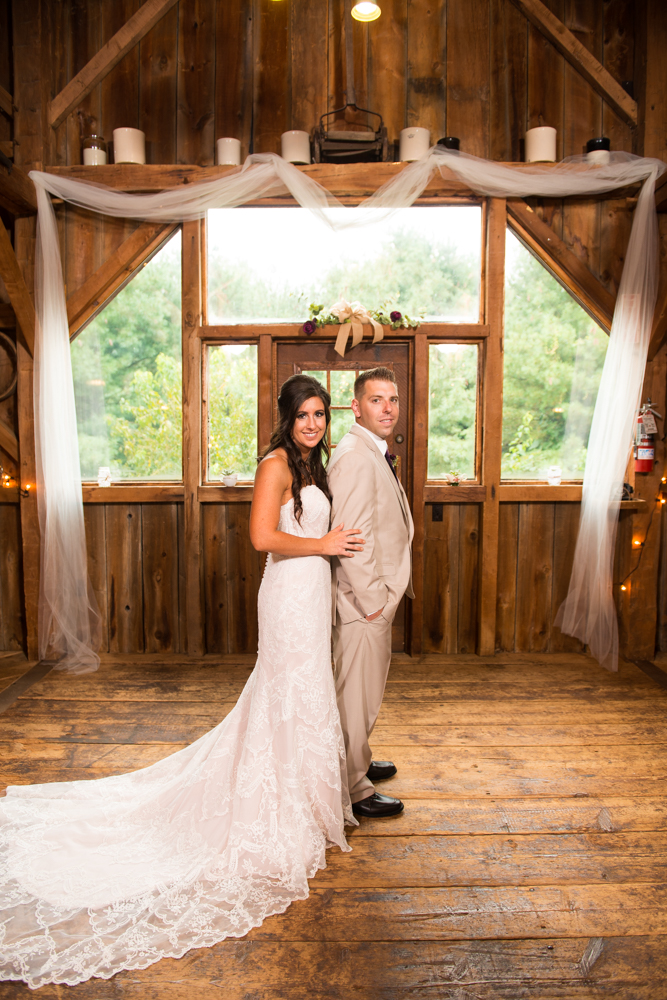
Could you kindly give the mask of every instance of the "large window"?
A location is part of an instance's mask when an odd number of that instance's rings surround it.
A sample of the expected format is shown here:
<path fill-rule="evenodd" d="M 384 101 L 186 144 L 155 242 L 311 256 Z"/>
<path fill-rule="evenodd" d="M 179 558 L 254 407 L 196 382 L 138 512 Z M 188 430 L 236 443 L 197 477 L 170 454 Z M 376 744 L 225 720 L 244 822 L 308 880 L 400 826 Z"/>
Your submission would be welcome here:
<path fill-rule="evenodd" d="M 548 467 L 555 465 L 561 467 L 563 479 L 581 480 L 584 472 L 589 432 L 608 341 L 607 336 L 546 269 L 508 229 L 506 261 L 502 473 L 504 479 L 545 479 Z"/>
<path fill-rule="evenodd" d="M 71 349 L 81 470 L 84 481 L 97 480 L 99 466 L 110 467 L 113 480 L 180 480 L 182 476 L 181 275 L 181 238 L 179 232 L 156 254 L 77 337 Z"/>
<path fill-rule="evenodd" d="M 451 322 L 479 322 L 482 218 L 480 206 L 410 207 L 372 225 L 334 232 L 303 208 L 261 208 L 212 210 L 208 214 L 208 322 L 215 325 L 263 321 L 305 321 L 310 302 L 321 303 L 327 308 L 341 298 L 360 301 L 369 310 L 386 304 L 414 318 Z M 351 209 L 336 209 L 331 212 L 337 218 L 351 218 Z"/>
<path fill-rule="evenodd" d="M 478 345 L 448 344 L 429 345 L 429 413 L 428 436 L 428 478 L 434 480 L 443 479 L 449 474 L 459 474 L 467 479 L 475 479 Z"/>

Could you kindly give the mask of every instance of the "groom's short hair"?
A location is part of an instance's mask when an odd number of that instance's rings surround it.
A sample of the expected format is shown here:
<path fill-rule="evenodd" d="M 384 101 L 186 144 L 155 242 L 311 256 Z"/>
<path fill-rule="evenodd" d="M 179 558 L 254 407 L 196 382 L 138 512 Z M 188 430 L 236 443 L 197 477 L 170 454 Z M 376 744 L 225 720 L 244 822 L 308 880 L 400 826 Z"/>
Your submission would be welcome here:
<path fill-rule="evenodd" d="M 390 369 L 383 366 L 361 372 L 356 379 L 354 385 L 354 396 L 357 400 L 365 393 L 365 384 L 369 381 L 373 380 L 390 382 L 397 386 L 395 373 Z"/>

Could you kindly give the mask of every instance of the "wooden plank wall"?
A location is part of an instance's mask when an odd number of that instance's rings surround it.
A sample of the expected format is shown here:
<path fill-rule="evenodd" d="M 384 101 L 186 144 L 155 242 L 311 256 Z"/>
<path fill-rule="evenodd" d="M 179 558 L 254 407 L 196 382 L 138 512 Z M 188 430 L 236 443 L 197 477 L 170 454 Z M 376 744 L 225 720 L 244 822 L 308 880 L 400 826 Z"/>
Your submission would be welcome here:
<path fill-rule="evenodd" d="M 147 132 L 147 162 L 213 164 L 216 137 L 229 134 L 241 138 L 242 154 L 280 150 L 280 133 L 289 127 L 311 129 L 321 114 L 344 103 L 343 0 L 181 0 L 63 122 L 44 151 L 44 163 L 80 164 L 80 134 L 96 130 L 109 139 L 115 126 L 136 126 Z M 433 136 L 459 135 L 463 150 L 496 160 L 521 160 L 525 128 L 544 122 L 558 128 L 558 156 L 581 153 L 588 137 L 609 134 L 614 149 L 643 152 L 644 130 L 631 131 L 508 0 L 383 0 L 379 22 L 353 25 L 356 103 L 382 113 L 393 144 L 405 125 L 426 125 Z M 103 613 L 104 649 L 121 652 L 185 650 L 181 504 L 94 505 L 86 506 L 91 573 Z M 497 645 L 501 649 L 572 649 L 550 625 L 569 578 L 576 504 L 501 505 Z M 476 505 L 445 505 L 442 522 L 433 522 L 426 510 L 424 649 L 448 652 L 472 652 L 477 628 L 479 525 Z M 260 574 L 260 561 L 248 544 L 246 506 L 206 504 L 203 509 L 205 640 L 207 652 L 253 652 L 256 641 L 255 603 Z M 64 0 L 44 5 L 51 60 L 46 90 L 54 97 L 141 4 L 143 0 Z M 599 203 L 535 202 L 535 209 L 612 292 L 617 290 L 632 216 L 623 200 L 609 200 Z M 644 40 L 636 21 L 643 7 L 627 0 L 546 0 L 548 5 L 618 80 L 639 80 Z M 58 209 L 68 295 L 77 289 L 137 226 L 134 222 L 99 218 L 74 208 Z M 20 584 L 5 558 L 0 561 L 0 647 L 10 648 L 19 632 Z M 621 633 L 630 620 L 620 601 Z M 10 508 L 2 507 L 0 516 L 11 525 Z M 9 134 L 9 123 L 0 120 L 1 138 Z"/>
<path fill-rule="evenodd" d="M 113 653 L 181 653 L 187 651 L 184 608 L 183 507 L 181 503 L 110 504 L 86 503 L 84 509 L 90 577 L 102 618 L 102 651 Z M 249 543 L 250 503 L 203 504 L 202 554 L 204 567 L 205 624 L 205 651 L 212 654 L 257 652 L 257 597 L 261 576 L 260 556 Z M 8 637 L 18 628 L 17 608 L 12 619 L 10 603 L 6 612 L 0 609 L 0 649 L 19 648 L 8 644 Z M 13 529 L 18 539 L 18 524 L 10 521 L 16 505 L 0 505 L 0 548 Z M 3 553 L 0 571 L 0 589 L 14 571 L 10 563 L 18 557 Z M 0 608 L 5 609 L 0 590 Z"/>

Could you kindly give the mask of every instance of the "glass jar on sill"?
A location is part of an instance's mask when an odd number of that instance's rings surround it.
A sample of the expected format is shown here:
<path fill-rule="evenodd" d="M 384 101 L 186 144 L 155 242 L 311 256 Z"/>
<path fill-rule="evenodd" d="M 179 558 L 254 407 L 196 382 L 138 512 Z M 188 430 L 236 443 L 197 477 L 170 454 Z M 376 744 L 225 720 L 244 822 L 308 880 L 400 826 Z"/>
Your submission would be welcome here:
<path fill-rule="evenodd" d="M 82 143 L 82 156 L 84 165 L 107 165 L 107 145 L 103 137 L 95 134 L 91 134 L 83 138 Z"/>

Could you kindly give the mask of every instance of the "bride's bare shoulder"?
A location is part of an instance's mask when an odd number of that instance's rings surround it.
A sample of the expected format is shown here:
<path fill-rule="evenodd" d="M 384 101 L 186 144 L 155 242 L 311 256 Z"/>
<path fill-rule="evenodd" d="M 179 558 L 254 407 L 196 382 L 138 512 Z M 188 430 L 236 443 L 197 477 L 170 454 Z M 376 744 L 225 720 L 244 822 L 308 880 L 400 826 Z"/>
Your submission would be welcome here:
<path fill-rule="evenodd" d="M 267 489 L 272 491 L 279 490 L 281 493 L 290 488 L 292 479 L 285 450 L 282 448 L 278 448 L 268 454 L 260 461 L 255 479 L 255 486 L 259 486 L 260 490 Z"/>

